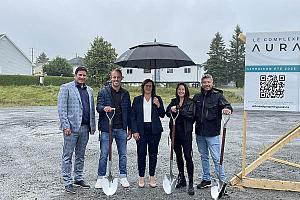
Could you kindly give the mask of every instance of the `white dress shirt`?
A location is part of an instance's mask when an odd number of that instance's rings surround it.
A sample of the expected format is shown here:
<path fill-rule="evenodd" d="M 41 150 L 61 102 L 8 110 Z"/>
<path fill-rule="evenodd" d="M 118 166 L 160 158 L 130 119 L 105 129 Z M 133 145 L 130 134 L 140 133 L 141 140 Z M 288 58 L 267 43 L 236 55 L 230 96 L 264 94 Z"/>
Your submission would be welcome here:
<path fill-rule="evenodd" d="M 143 110 L 144 118 L 144 122 L 151 122 L 151 118 L 152 102 L 152 98 L 148 99 L 150 100 L 148 102 L 144 96 L 143 103 Z"/>

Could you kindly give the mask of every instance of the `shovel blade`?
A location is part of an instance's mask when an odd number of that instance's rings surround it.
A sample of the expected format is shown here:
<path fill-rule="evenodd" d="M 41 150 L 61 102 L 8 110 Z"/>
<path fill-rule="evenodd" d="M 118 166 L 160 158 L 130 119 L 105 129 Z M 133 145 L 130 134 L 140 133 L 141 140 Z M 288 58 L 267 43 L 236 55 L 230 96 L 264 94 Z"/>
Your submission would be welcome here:
<path fill-rule="evenodd" d="M 116 191 L 118 186 L 118 180 L 117 178 L 113 178 L 109 179 L 110 178 L 104 178 L 103 183 L 103 188 L 102 186 L 103 191 L 107 196 L 111 196 L 111 195 L 115 194 Z"/>
<path fill-rule="evenodd" d="M 218 194 L 218 199 L 222 198 L 225 193 L 225 188 L 226 190 L 227 183 L 223 183 L 222 181 L 220 188 L 219 195 Z"/>
<path fill-rule="evenodd" d="M 211 197 L 215 200 L 217 200 L 219 195 L 219 187 L 217 186 L 212 186 L 211 189 Z"/>
<path fill-rule="evenodd" d="M 166 194 L 171 194 L 173 191 L 174 193 L 174 191 L 176 187 L 177 179 L 172 175 L 165 175 L 164 177 L 163 184 L 163 188 Z"/>
<path fill-rule="evenodd" d="M 211 197 L 215 200 L 217 200 L 219 197 L 220 185 L 219 181 L 213 180 L 212 183 L 213 183 L 211 189 Z"/>

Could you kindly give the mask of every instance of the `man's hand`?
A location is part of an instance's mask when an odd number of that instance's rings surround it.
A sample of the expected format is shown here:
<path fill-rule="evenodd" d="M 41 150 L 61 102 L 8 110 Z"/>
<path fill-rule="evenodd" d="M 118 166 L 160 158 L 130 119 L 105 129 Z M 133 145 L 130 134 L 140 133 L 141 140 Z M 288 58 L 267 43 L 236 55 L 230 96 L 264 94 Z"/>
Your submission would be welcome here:
<path fill-rule="evenodd" d="M 63 131 L 63 133 L 67 136 L 71 135 L 71 129 L 69 128 L 65 128 Z"/>
<path fill-rule="evenodd" d="M 127 135 L 127 140 L 130 140 L 132 138 L 132 134 L 131 130 L 128 130 Z"/>
<path fill-rule="evenodd" d="M 105 106 L 103 110 L 106 112 L 112 112 L 112 108 L 110 106 L 106 106 L 106 108 Z"/>
<path fill-rule="evenodd" d="M 140 137 L 139 133 L 133 133 L 133 137 L 137 142 L 140 138 Z"/>
<path fill-rule="evenodd" d="M 222 113 L 226 115 L 230 115 L 231 114 L 231 110 L 227 108 L 224 108 L 222 111 Z"/>

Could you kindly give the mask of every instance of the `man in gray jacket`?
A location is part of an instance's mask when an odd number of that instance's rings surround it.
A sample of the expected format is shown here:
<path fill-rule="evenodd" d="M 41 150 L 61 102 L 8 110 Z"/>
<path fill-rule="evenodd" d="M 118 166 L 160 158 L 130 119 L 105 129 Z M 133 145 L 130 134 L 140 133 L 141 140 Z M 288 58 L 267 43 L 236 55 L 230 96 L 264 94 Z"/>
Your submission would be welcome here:
<path fill-rule="evenodd" d="M 84 182 L 83 174 L 85 150 L 89 137 L 89 133 L 94 134 L 96 128 L 95 123 L 95 111 L 93 93 L 93 89 L 85 84 L 87 76 L 87 69 L 83 67 L 78 67 L 75 71 L 74 81 L 62 85 L 59 92 L 58 99 L 58 111 L 60 122 L 60 127 L 63 132 L 64 142 L 62 161 L 61 169 L 66 192 L 74 194 L 76 193 L 73 187 L 73 180 L 71 175 L 72 163 L 72 156 L 75 148 L 74 185 L 85 188 L 91 187 Z"/>

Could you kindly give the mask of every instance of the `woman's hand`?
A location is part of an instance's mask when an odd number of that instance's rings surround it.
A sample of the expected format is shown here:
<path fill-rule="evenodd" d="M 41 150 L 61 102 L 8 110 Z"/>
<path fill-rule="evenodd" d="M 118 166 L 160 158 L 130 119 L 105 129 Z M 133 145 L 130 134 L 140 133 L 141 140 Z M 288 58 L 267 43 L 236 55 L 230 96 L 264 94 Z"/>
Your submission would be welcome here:
<path fill-rule="evenodd" d="M 159 109 L 160 105 L 159 101 L 157 97 L 155 97 L 153 98 L 153 102 Z"/>
<path fill-rule="evenodd" d="M 172 106 L 171 108 L 171 112 L 172 112 L 176 113 L 177 111 L 177 107 L 176 106 Z"/>

